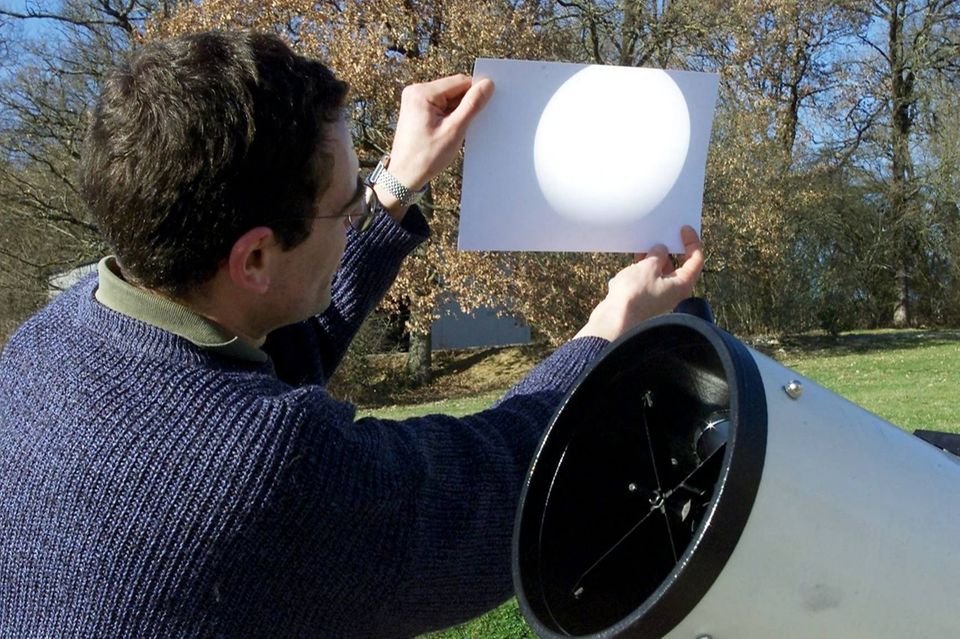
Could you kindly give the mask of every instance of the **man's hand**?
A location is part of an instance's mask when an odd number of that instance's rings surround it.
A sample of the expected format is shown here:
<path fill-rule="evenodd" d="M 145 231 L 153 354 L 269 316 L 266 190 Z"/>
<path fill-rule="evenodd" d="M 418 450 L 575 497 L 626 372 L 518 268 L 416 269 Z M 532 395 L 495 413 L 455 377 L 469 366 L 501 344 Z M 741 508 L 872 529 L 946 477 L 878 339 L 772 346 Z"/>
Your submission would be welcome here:
<path fill-rule="evenodd" d="M 452 162 L 462 143 L 469 124 L 490 99 L 494 89 L 493 82 L 485 79 L 474 84 L 470 76 L 461 74 L 422 84 L 409 85 L 404 90 L 388 169 L 405 187 L 418 191 Z M 384 190 L 377 189 L 377 195 L 388 209 L 397 201 Z"/>
<path fill-rule="evenodd" d="M 684 225 L 681 235 L 685 250 L 685 259 L 681 267 L 674 269 L 666 248 L 662 245 L 654 246 L 649 253 L 639 256 L 637 261 L 619 272 L 609 282 L 607 295 L 593 311 L 587 323 L 578 333 L 576 337 L 597 336 L 613 341 L 642 321 L 657 315 L 671 311 L 678 303 L 690 295 L 702 269 L 704 260 L 699 237 L 693 228 Z"/>

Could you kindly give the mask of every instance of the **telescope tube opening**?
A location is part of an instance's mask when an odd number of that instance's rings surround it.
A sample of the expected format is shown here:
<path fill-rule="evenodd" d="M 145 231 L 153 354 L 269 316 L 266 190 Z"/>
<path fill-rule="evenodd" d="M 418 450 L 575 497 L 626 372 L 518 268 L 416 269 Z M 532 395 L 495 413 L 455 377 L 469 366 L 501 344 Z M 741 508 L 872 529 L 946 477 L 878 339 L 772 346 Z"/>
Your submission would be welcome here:
<path fill-rule="evenodd" d="M 587 636 L 662 637 L 689 613 L 720 573 L 745 525 L 759 483 L 765 451 L 767 417 L 762 382 L 754 361 L 744 346 L 717 327 L 692 316 L 674 314 L 647 322 L 617 342 L 585 373 L 555 415 L 542 440 L 529 473 L 520 504 L 514 539 L 514 578 L 521 609 L 536 633 L 544 637 Z"/>

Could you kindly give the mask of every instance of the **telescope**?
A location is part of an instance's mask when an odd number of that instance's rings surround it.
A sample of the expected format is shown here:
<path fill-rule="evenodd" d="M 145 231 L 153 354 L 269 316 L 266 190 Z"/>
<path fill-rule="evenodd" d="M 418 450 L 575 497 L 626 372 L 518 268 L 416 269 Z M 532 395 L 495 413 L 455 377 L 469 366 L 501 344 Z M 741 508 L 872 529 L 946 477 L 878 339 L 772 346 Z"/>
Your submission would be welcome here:
<path fill-rule="evenodd" d="M 922 431 L 911 435 L 752 349 L 715 325 L 704 302 L 690 299 L 683 310 L 645 322 L 611 345 L 582 375 L 554 415 L 539 444 L 523 487 L 514 531 L 513 577 L 520 609 L 534 633 L 548 639 L 571 637 L 657 639 L 943 639 L 960 636 L 960 456 L 960 436 Z"/>

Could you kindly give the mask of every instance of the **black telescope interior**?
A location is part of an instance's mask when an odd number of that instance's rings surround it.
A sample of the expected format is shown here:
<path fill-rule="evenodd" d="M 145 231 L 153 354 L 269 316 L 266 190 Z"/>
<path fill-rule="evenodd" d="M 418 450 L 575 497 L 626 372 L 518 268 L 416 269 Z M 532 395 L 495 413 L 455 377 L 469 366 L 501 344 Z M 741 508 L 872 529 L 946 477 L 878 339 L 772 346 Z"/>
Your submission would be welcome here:
<path fill-rule="evenodd" d="M 514 576 L 522 611 L 540 636 L 659 637 L 667 633 L 692 610 L 722 569 L 745 525 L 762 471 L 766 434 L 766 411 L 762 383 L 753 358 L 742 344 L 714 325 L 688 315 L 675 314 L 646 323 L 619 341 L 584 375 L 554 417 L 533 462 L 521 500 L 514 540 Z"/>

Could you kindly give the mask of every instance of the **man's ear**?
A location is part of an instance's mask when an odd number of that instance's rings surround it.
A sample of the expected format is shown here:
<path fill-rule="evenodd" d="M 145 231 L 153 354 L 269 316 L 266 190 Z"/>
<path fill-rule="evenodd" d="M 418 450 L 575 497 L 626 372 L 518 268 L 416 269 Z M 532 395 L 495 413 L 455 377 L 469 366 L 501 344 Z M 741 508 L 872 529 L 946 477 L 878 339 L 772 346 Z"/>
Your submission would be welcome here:
<path fill-rule="evenodd" d="M 228 271 L 231 281 L 240 288 L 261 294 L 266 292 L 270 285 L 269 259 L 272 252 L 279 247 L 273 232 L 270 228 L 261 226 L 251 229 L 238 238 L 235 242 L 228 258 Z"/>

